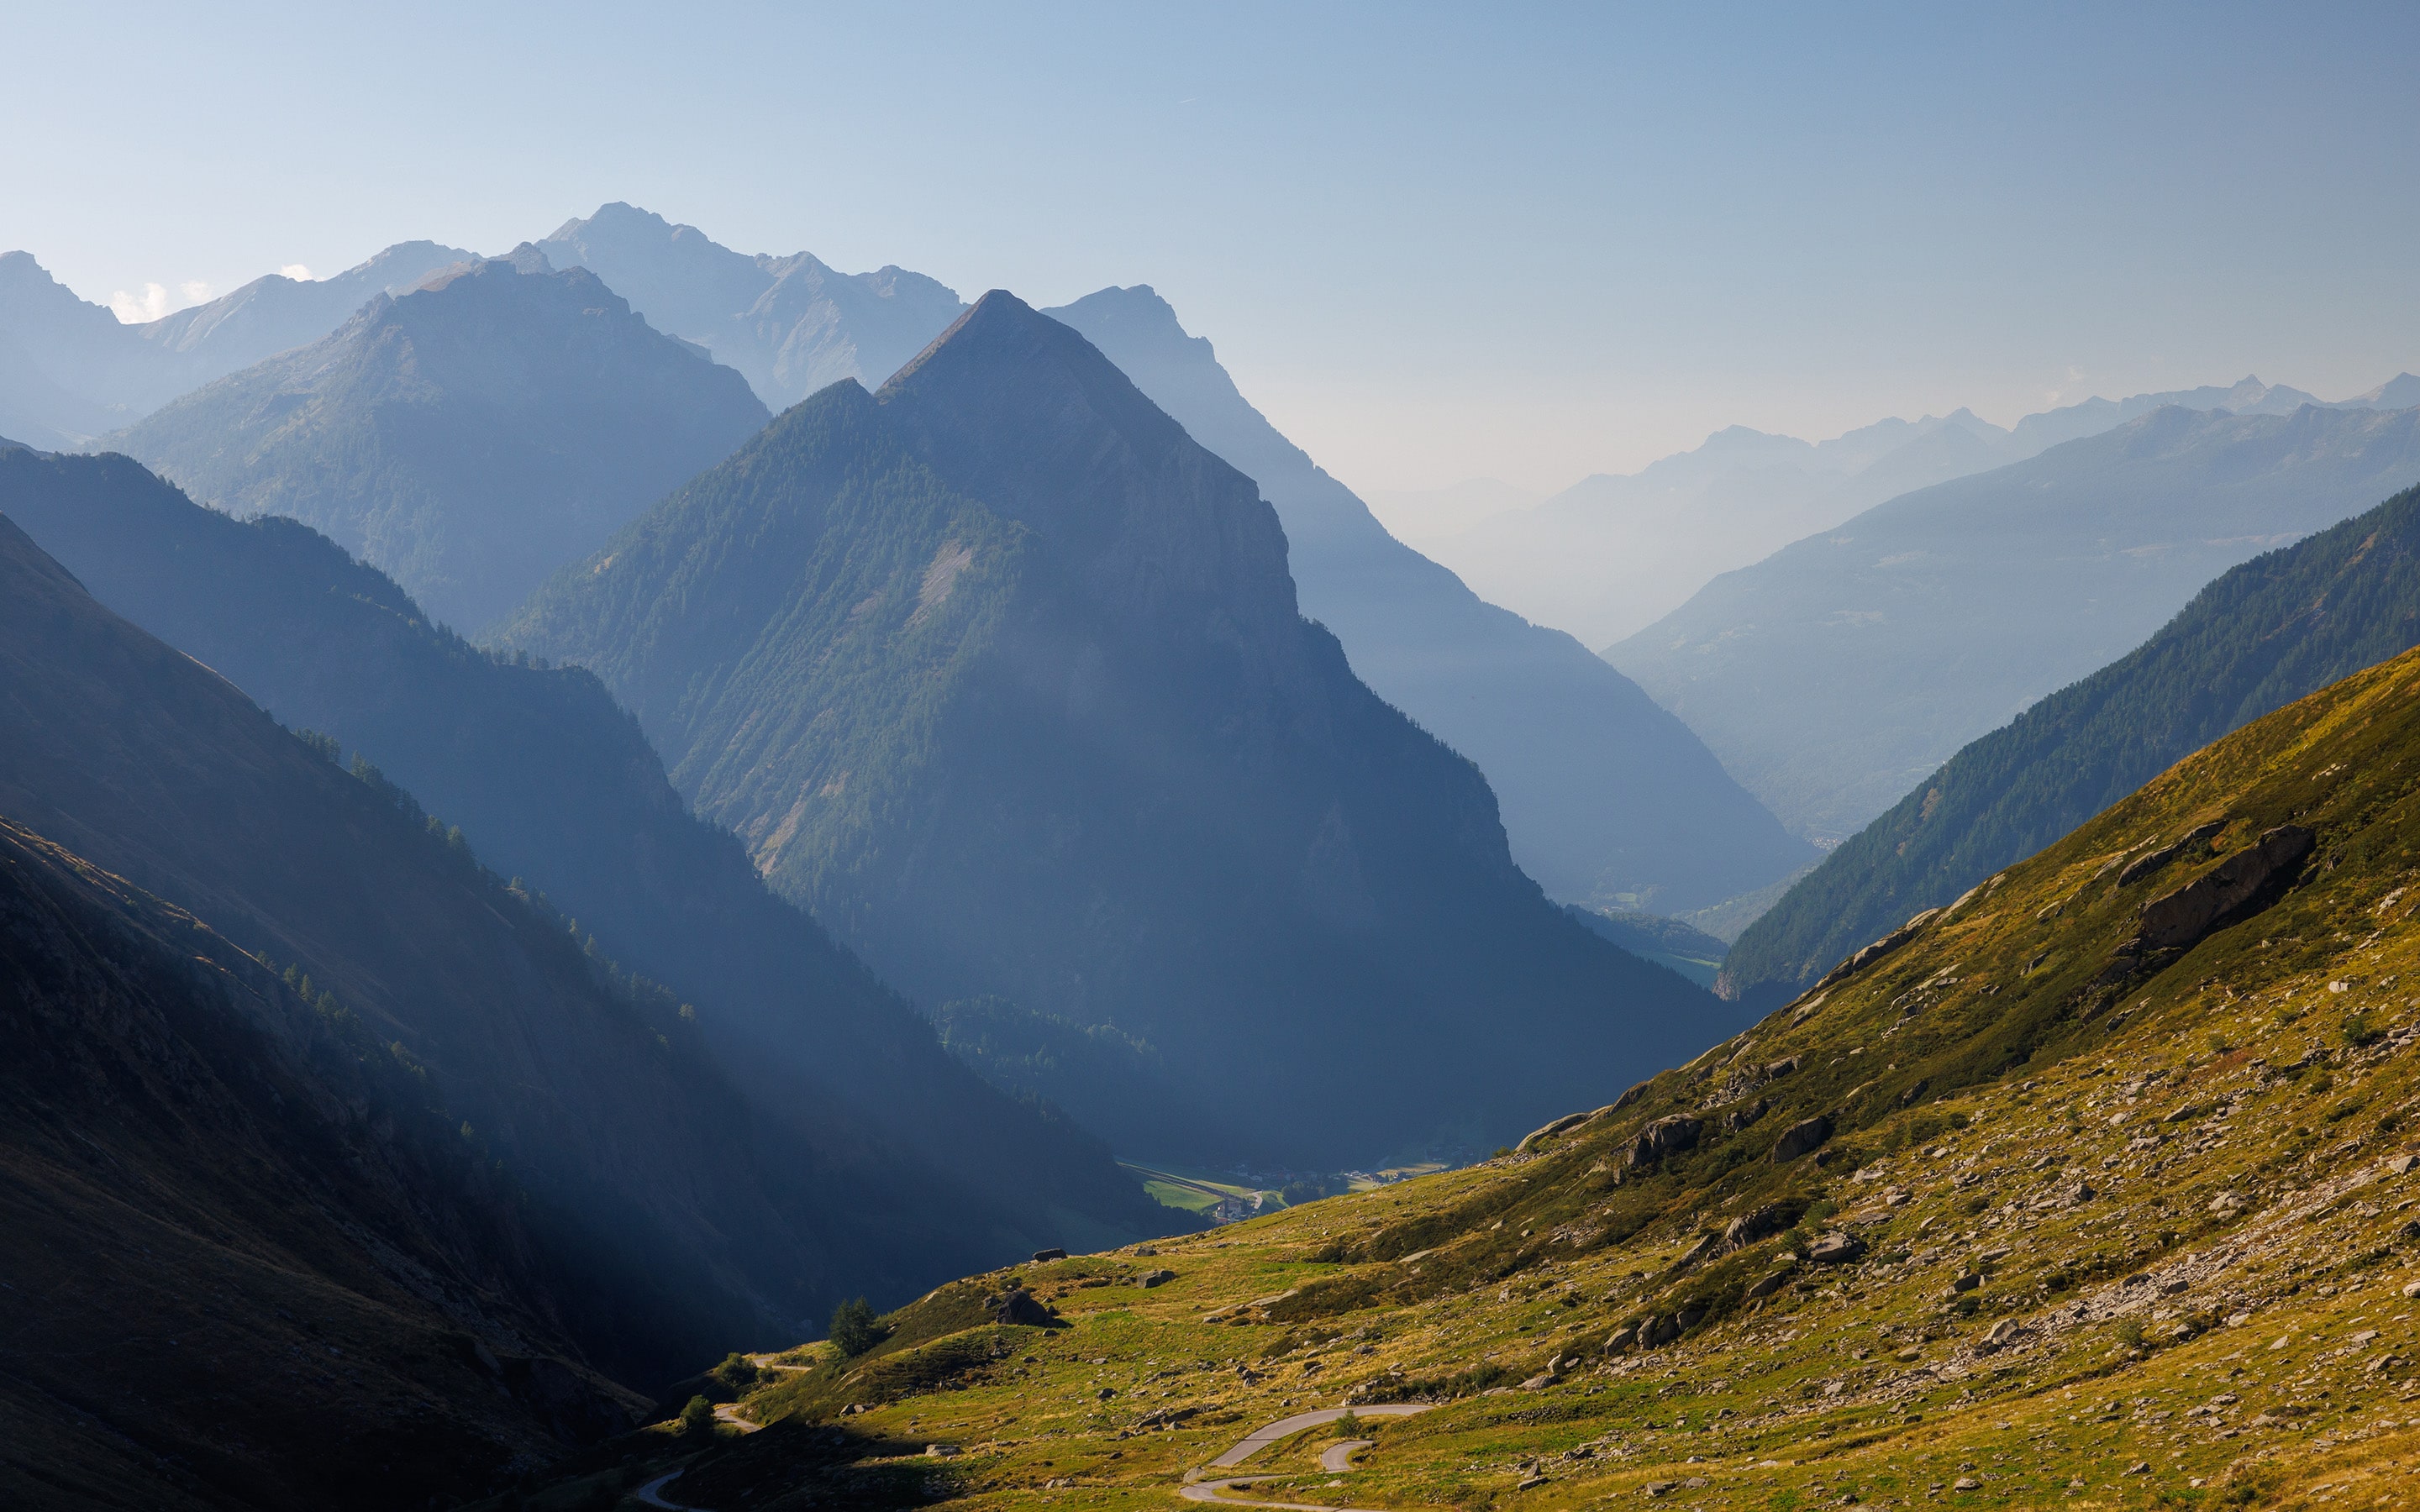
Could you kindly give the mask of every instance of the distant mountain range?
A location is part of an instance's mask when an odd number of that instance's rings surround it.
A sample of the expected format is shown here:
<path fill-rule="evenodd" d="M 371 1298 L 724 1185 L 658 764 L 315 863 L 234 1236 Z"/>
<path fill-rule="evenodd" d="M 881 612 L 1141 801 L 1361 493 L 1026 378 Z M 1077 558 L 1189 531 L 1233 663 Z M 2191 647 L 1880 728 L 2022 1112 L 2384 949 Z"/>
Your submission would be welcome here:
<path fill-rule="evenodd" d="M 955 293 L 930 278 L 893 267 L 854 275 L 839 273 L 808 254 L 746 255 L 721 247 L 692 226 L 672 224 L 653 213 L 616 202 L 567 223 L 535 245 L 558 267 L 585 267 L 597 274 L 658 329 L 697 343 L 746 378 L 767 407 L 780 410 L 845 378 L 876 387 L 954 321 L 966 308 Z"/>
<path fill-rule="evenodd" d="M 2248 378 L 2234 385 L 2141 394 L 2119 402 L 2100 398 L 2026 417 L 2006 430 L 1963 409 L 1914 422 L 1890 419 L 1817 444 L 1733 425 L 1699 446 L 1628 475 L 1595 475 L 1532 507 L 1496 513 L 1473 524 L 1414 537 L 1414 544 L 1457 572 L 1481 594 L 1602 648 L 1670 613 L 1719 574 L 1748 566 L 1795 540 L 1837 526 L 1868 508 L 1918 488 L 2021 461 L 2059 443 L 2102 432 L 2164 407 L 2281 415 L 2319 400 L 2302 391 Z M 2420 378 L 2407 374 L 2340 407 L 2396 409 L 2420 405 Z"/>
<path fill-rule="evenodd" d="M 277 353 L 318 340 L 378 294 L 399 294 L 442 268 L 473 258 L 473 254 L 425 241 L 399 243 L 339 275 L 312 282 L 271 274 L 216 299 L 144 324 L 123 325 L 108 308 L 85 301 L 55 282 L 27 253 L 0 253 L 0 433 L 49 450 L 74 450 L 130 423 L 177 396 Z"/>
<path fill-rule="evenodd" d="M 1674 613 L 1604 653 L 1706 739 L 1728 769 L 1798 832 L 1821 841 L 1853 835 L 1966 743 L 2140 642 L 2225 568 L 2340 520 L 2420 478 L 2420 410 L 2302 407 L 2289 414 L 2238 415 L 2169 407 L 2012 465 L 1903 495 L 1709 584 Z"/>
<path fill-rule="evenodd" d="M 1012 1255 L 1052 1243 L 1108 1243 L 1156 1232 L 1175 1219 L 1114 1167 L 1106 1147 L 1042 1109 L 1002 1098 L 943 1051 L 929 1025 L 794 906 L 770 894 L 735 839 L 690 815 L 635 724 L 590 673 L 495 657 L 436 627 L 395 584 L 307 528 L 277 517 L 240 522 L 202 507 L 124 457 L 0 457 L 0 507 L 111 608 L 225 676 L 284 722 L 332 735 L 463 830 L 486 863 L 528 884 L 612 946 L 625 965 L 668 984 L 699 1009 L 698 1033 L 759 1113 L 816 1140 L 877 1149 L 892 1207 L 886 1217 L 914 1244 L 863 1257 L 858 1288 L 903 1294 L 971 1257 Z"/>
<path fill-rule="evenodd" d="M 379 294 L 332 334 L 196 390 L 108 440 L 215 505 L 240 515 L 282 514 L 313 525 L 395 579 L 442 621 L 473 631 L 502 618 L 562 563 L 588 552 L 644 506 L 729 454 L 770 417 L 738 375 L 652 328 L 588 270 L 550 270 L 526 253 L 519 263 L 501 259 L 457 264 L 398 297 Z"/>
<path fill-rule="evenodd" d="M 512 647 L 592 667 L 637 714 L 699 810 L 738 831 L 763 873 L 925 1003 L 988 997 L 1082 1026 L 1113 1026 L 1174 1069 L 1171 1100 L 1139 1125 L 1108 1091 L 1066 1093 L 1072 1111 L 1126 1149 L 1250 1153 L 1329 1167 L 1418 1148 L 1500 1141 L 1612 1067 L 1660 1064 L 1719 1033 L 1710 996 L 1603 942 L 1560 914 L 1513 865 L 1479 772 L 1361 687 L 1333 638 L 1298 616 L 1284 532 L 1252 481 L 1201 447 L 1078 333 L 995 292 L 874 396 L 851 382 L 825 391 L 550 583 L 503 636 Z"/>
<path fill-rule="evenodd" d="M 1253 479 L 1282 522 L 1302 611 L 1336 634 L 1363 682 L 1478 765 L 1495 790 L 1514 859 L 1555 898 L 1604 906 L 1679 912 L 1711 905 L 1785 877 L 1817 856 L 1734 782 L 1694 733 L 1579 642 L 1481 600 L 1449 572 L 1390 536 L 1357 498 L 1281 435 L 1238 392 L 1207 341 L 1187 334 L 1172 309 L 1148 286 L 1103 290 L 1049 314 L 1081 332 L 1199 442 Z"/>
<path fill-rule="evenodd" d="M 2412 489 L 2338 525 L 2226 571 L 2134 652 L 2035 704 L 2010 723 L 1972 742 L 1869 825 L 1839 846 L 1742 935 L 1724 965 L 1724 993 L 1766 1006 L 1796 994 L 1860 947 L 2053 843 L 2089 815 L 2118 802 L 2195 750 L 2302 697 L 2420 644 L 2420 489 Z"/>

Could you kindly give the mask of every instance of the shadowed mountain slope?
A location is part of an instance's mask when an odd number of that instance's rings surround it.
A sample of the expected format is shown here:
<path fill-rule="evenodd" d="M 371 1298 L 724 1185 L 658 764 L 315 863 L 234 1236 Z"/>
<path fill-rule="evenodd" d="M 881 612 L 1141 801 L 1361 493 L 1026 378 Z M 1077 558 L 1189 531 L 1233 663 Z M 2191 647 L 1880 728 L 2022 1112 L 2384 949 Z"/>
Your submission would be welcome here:
<path fill-rule="evenodd" d="M 681 1469 L 667 1495 L 706 1506 L 841 1495 L 860 1470 L 819 1445 L 923 1439 L 966 1445 L 925 1497 L 970 1512 L 1036 1505 L 1071 1479 L 1109 1505 L 1219 1495 L 1221 1477 L 1257 1477 L 1234 1500 L 1264 1505 L 1621 1507 L 2402 1507 L 2418 1473 L 2420 1144 L 2410 1122 L 2420 1097 L 2420 653 L 2410 653 L 2273 714 L 2185 761 L 1830 986 L 1616 1098 L 1610 1082 L 1509 1158 L 1305 1205 L 1199 1238 L 970 1276 L 881 1319 L 889 1334 L 854 1359 L 819 1346 L 750 1385 L 737 1411 L 764 1429 L 675 1460 L 659 1440 L 624 1440 L 623 1485 Z M 1009 1327 L 984 1307 L 1016 1287 L 1060 1308 L 1058 1328 Z M 2146 869 L 2124 862 L 2197 833 L 2211 848 Z M 1303 1422 L 1314 1404 L 1355 1420 Z"/>
<path fill-rule="evenodd" d="M 1817 856 L 1732 780 L 1689 730 L 1578 641 L 1481 600 L 1452 574 L 1390 536 L 1358 499 L 1276 430 L 1237 391 L 1206 341 L 1187 335 L 1173 310 L 1148 286 L 1106 289 L 1049 314 L 1083 334 L 1196 440 L 1254 480 L 1281 520 L 1303 613 L 1333 630 L 1366 685 L 1479 765 L 1497 796 L 1514 859 L 1555 898 L 1669 913 L 1706 906 L 1776 881 Z"/>
<path fill-rule="evenodd" d="M 1504 1137 L 1590 1065 L 1661 1065 L 1714 1032 L 1709 997 L 1596 939 L 1554 909 L 1512 864 L 1483 779 L 1357 682 L 1334 640 L 1297 613 L 1282 530 L 1250 481 L 1195 443 L 1079 335 L 994 292 L 875 396 L 850 382 L 826 390 L 550 583 L 504 634 L 506 644 L 592 667 L 636 713 L 701 812 L 737 829 L 768 879 L 924 1002 L 988 996 L 1148 1042 L 1188 1080 L 1152 1124 L 1101 1120 L 1110 1096 L 1072 1105 L 1127 1149 L 1195 1147 L 1338 1164 L 1423 1142 L 1464 1145 Z"/>
<path fill-rule="evenodd" d="M 433 625 L 394 583 L 303 526 L 276 517 L 242 522 L 206 509 L 125 457 L 38 457 L 0 453 L 0 506 L 109 606 L 233 681 L 283 722 L 331 734 L 464 831 L 487 863 L 542 890 L 553 904 L 610 942 L 622 964 L 669 985 L 700 1009 L 699 1032 L 760 1111 L 845 1149 L 871 1142 L 897 1164 L 887 1181 L 921 1195 L 933 1216 L 928 1240 L 950 1250 L 1016 1253 L 1052 1243 L 1109 1242 L 1163 1228 L 1175 1215 L 1149 1201 L 1097 1141 L 1043 1107 L 1011 1103 L 942 1051 L 930 1026 L 793 905 L 769 892 L 737 840 L 690 815 L 635 722 L 585 670 L 535 668 L 480 651 Z M 949 1263 L 939 1252 L 889 1285 L 913 1286 Z"/>
<path fill-rule="evenodd" d="M 8 722 L 0 746 L 0 813 L 197 917 L 263 962 L 298 966 L 413 1074 L 469 1147 L 520 1188 L 556 1271 L 565 1328 L 602 1370 L 642 1385 L 659 1383 L 747 1334 L 805 1331 L 841 1295 L 911 1291 L 954 1249 L 979 1249 L 947 1208 L 948 1188 L 901 1180 L 904 1165 L 861 1137 L 807 1138 L 804 1117 L 768 1117 L 734 1088 L 681 999 L 613 964 L 587 931 L 476 864 L 464 841 L 366 765 L 350 775 L 250 703 L 231 684 L 104 609 L 11 523 L 0 532 L 0 679 Z"/>
<path fill-rule="evenodd" d="M 2025 858 L 2194 749 L 2320 687 L 2420 644 L 2420 490 L 2410 490 L 2352 519 L 2221 575 L 2146 643 L 2108 667 L 2039 702 L 2009 725 L 1972 743 L 1893 808 L 1835 851 L 1741 936 L 1727 961 L 1722 990 L 1730 996 L 1792 995 L 1854 950 L 1924 909 L 1944 905 L 1999 869 Z"/>
<path fill-rule="evenodd" d="M 591 550 L 641 508 L 727 455 L 768 418 L 741 378 L 652 328 L 585 270 L 524 272 L 502 259 L 463 265 L 396 298 L 380 296 L 331 335 L 192 393 L 111 440 L 112 443 L 232 514 L 285 514 L 313 526 L 394 577 L 440 620 L 473 629 L 498 619 L 561 563 Z"/>
<path fill-rule="evenodd" d="M 954 291 L 929 278 L 893 267 L 854 275 L 839 273 L 805 252 L 783 256 L 742 255 L 713 242 L 695 227 L 672 224 L 649 211 L 613 202 L 586 219 L 568 222 L 536 245 L 557 267 L 583 267 L 593 271 L 659 329 L 700 344 L 746 378 L 763 401 L 777 411 L 844 378 L 877 386 L 966 309 Z"/>
<path fill-rule="evenodd" d="M 1604 653 L 1702 735 L 1730 770 L 1797 831 L 1817 838 L 1853 835 L 1969 741 L 2139 643 L 2226 567 L 2335 523 L 2420 479 L 2420 411 L 2304 408 L 2286 415 L 2236 415 L 2165 408 L 2110 432 L 2057 446 L 2030 460 L 1905 495 L 1710 583 L 1677 612 Z"/>
<path fill-rule="evenodd" d="M 623 1427 L 644 1403 L 584 1369 L 551 1301 L 552 1276 L 512 1189 L 433 1108 L 407 1063 L 368 1040 L 361 1021 L 319 1004 L 196 920 L 0 819 L 0 1273 L 11 1301 L 0 1358 L 0 1500 L 14 1509 L 410 1507 L 482 1493 L 504 1474 Z"/>

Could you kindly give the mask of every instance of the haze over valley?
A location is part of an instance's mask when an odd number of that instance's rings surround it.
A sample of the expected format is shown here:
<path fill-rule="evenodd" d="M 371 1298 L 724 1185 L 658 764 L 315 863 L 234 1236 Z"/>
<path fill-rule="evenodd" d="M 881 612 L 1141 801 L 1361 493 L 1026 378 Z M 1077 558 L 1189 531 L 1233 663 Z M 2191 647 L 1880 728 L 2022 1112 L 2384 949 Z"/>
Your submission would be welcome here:
<path fill-rule="evenodd" d="M 45 69 L 0 107 L 26 149 L 0 170 L 0 1505 L 221 1512 L 849 1507 L 2393 1506 L 2420 1466 L 2420 998 L 2412 995 L 2420 808 L 2420 314 L 2411 270 L 2413 22 L 2400 11 L 1668 16 L 1589 11 L 646 13 L 476 13 L 444 5 L 400 29 L 362 16 L 167 18 L 138 51 L 66 11 L 25 20 Z"/>

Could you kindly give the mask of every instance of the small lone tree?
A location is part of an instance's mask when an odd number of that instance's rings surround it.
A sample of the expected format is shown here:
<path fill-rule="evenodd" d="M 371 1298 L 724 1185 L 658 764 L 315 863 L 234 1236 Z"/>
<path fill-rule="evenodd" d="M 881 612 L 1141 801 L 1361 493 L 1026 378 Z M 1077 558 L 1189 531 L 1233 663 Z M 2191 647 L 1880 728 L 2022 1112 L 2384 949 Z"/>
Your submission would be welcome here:
<path fill-rule="evenodd" d="M 854 1357 L 863 1353 L 881 1341 L 885 1335 L 866 1299 L 861 1297 L 842 1303 L 834 1309 L 830 1333 L 830 1339 L 845 1357 Z"/>
<path fill-rule="evenodd" d="M 692 1439 L 707 1439 L 713 1435 L 714 1415 L 712 1405 L 703 1395 L 692 1396 L 678 1414 L 682 1436 Z"/>

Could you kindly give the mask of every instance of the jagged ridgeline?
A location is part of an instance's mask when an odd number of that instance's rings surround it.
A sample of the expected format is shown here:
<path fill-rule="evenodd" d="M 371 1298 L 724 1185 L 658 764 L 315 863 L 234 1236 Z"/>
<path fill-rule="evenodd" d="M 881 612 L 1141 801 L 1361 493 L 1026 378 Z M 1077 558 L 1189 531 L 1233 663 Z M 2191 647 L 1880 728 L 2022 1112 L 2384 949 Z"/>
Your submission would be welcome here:
<path fill-rule="evenodd" d="M 1196 444 L 1079 335 L 994 292 L 882 389 L 829 387 L 546 586 L 502 635 L 504 644 L 593 668 L 637 715 L 699 810 L 739 833 L 765 876 L 927 1005 L 988 996 L 1150 1044 L 1177 1075 L 1166 1122 L 1114 1117 L 1113 1099 L 1070 1095 L 1075 1112 L 1132 1150 L 1166 1149 L 1178 1123 L 1217 1125 L 1215 1151 L 1344 1164 L 1431 1142 L 1492 1145 L 1589 1088 L 1683 1058 L 1721 1032 L 1711 997 L 1609 947 L 1560 915 L 1512 863 L 1492 796 L 1479 773 L 1357 682 L 1334 639 L 1297 612 L 1282 532 L 1253 483 Z"/>
<path fill-rule="evenodd" d="M 2402 491 L 2368 512 L 2223 574 L 2144 645 L 2091 676 L 2040 702 L 2006 727 L 1972 743 L 1880 818 L 1840 846 L 1741 936 L 1726 960 L 1720 991 L 1753 1003 L 1793 995 L 1855 950 L 1925 909 L 1944 905 L 1999 869 L 2034 853 L 2189 752 L 2298 698 L 2420 643 L 2420 489 Z"/>
<path fill-rule="evenodd" d="M 273 517 L 241 522 L 203 507 L 125 456 L 39 455 L 0 451 L 0 506 L 102 602 L 227 678 L 287 726 L 325 732 L 464 831 L 483 862 L 541 893 L 632 968 L 672 986 L 699 1011 L 695 1027 L 759 1115 L 847 1148 L 874 1140 L 889 1148 L 867 1157 L 894 1205 L 886 1222 L 919 1215 L 855 1273 L 857 1287 L 906 1292 L 1001 1256 L 1059 1242 L 1095 1248 L 1164 1229 L 1173 1218 L 1115 1167 L 1105 1146 L 1046 1107 L 1013 1103 L 944 1051 L 926 1022 L 799 909 L 769 892 L 735 838 L 690 813 L 634 721 L 587 671 L 518 664 L 438 628 L 395 583 L 303 525 Z"/>
<path fill-rule="evenodd" d="M 2218 742 L 1758 1026 L 1599 1108 L 1542 1127 L 1513 1156 L 1140 1250 L 1026 1264 L 946 1287 L 860 1330 L 847 1353 L 821 1346 L 719 1389 L 765 1429 L 695 1458 L 652 1435 L 624 1441 L 621 1485 L 685 1466 L 670 1496 L 731 1506 L 869 1483 L 857 1460 L 908 1436 L 964 1452 L 924 1464 L 926 1497 L 1013 1507 L 1068 1486 L 1143 1499 L 1224 1476 L 1264 1475 L 1241 1499 L 1283 1506 L 1334 1502 L 1343 1473 L 1353 1506 L 1681 1504 L 1740 1509 L 1831 1505 L 2129 1506 L 2404 1505 L 2420 1458 L 2420 651 L 2333 685 Z M 1311 1407 L 1358 1412 L 1333 1425 L 1295 1417 Z"/>

